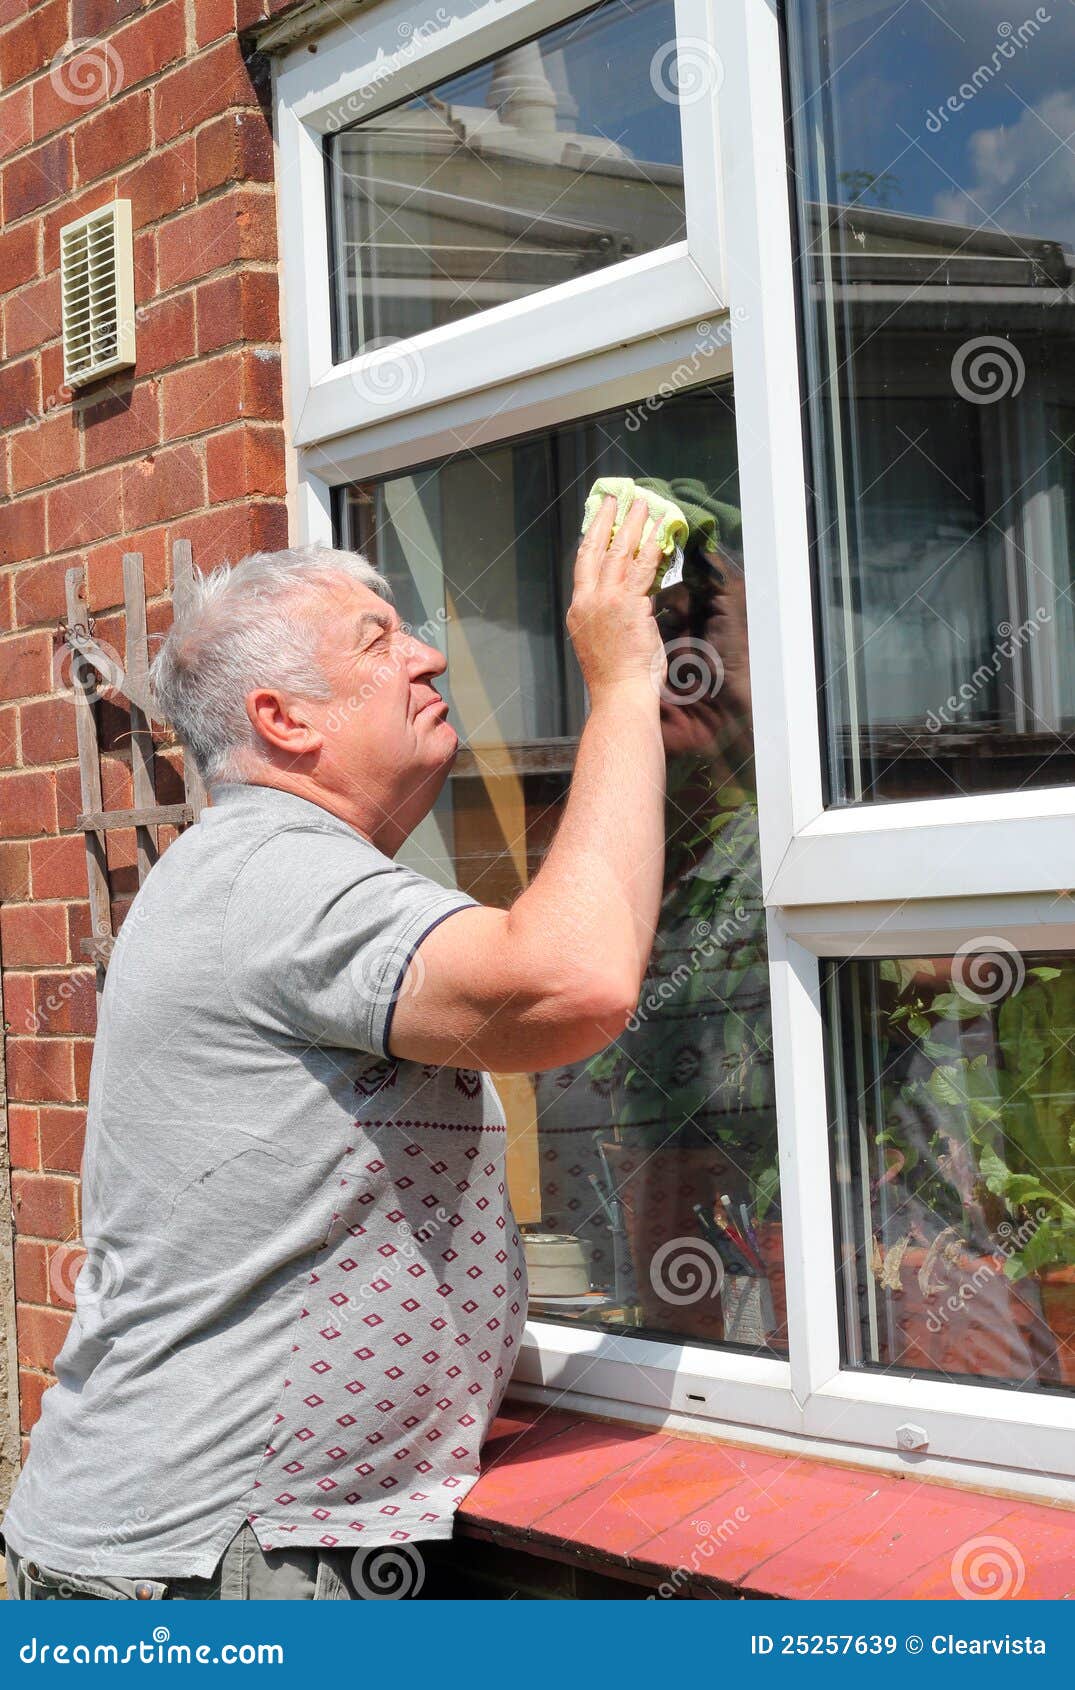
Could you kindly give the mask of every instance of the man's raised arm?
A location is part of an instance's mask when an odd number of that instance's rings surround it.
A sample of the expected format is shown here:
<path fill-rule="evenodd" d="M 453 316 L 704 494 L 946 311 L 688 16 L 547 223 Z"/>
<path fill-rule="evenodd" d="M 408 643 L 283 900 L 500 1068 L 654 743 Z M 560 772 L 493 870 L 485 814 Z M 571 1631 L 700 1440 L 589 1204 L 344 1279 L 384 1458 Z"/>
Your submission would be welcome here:
<path fill-rule="evenodd" d="M 649 590 L 661 555 L 652 540 L 635 555 L 647 512 L 638 500 L 610 543 L 616 501 L 609 497 L 579 547 L 567 624 L 590 697 L 591 710 L 582 734 L 564 815 L 542 869 L 508 912 L 485 907 L 461 911 L 435 928 L 423 942 L 395 1008 L 389 1043 L 393 1055 L 410 1060 L 507 1072 L 538 1070 L 588 1058 L 617 1037 L 639 998 L 655 931 L 663 883 L 665 768 L 658 683 L 663 673 L 663 655 Z"/>

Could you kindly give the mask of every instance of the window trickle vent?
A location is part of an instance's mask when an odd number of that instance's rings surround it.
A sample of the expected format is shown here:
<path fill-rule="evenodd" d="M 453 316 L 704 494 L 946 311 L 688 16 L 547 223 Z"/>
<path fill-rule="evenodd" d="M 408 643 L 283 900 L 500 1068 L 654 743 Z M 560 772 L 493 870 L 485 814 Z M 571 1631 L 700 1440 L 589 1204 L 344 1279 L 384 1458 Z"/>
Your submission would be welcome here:
<path fill-rule="evenodd" d="M 135 333 L 131 201 L 118 199 L 60 229 L 64 378 L 67 386 L 78 387 L 135 364 Z"/>

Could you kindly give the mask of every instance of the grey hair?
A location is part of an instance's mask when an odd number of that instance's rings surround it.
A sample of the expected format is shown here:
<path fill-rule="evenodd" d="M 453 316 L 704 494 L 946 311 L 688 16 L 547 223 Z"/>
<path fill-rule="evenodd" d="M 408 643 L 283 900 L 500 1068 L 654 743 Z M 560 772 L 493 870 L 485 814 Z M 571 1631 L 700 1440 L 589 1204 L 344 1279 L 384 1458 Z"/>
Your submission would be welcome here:
<path fill-rule="evenodd" d="M 388 583 L 360 554 L 315 545 L 249 555 L 233 568 L 223 564 L 204 575 L 195 573 L 192 591 L 150 668 L 150 687 L 162 715 L 175 729 L 207 785 L 248 781 L 255 772 L 261 749 L 246 712 L 245 699 L 251 690 L 267 685 L 308 699 L 327 699 L 332 693 L 317 654 L 325 623 L 316 602 L 346 579 L 358 582 L 386 600 L 392 596 Z"/>

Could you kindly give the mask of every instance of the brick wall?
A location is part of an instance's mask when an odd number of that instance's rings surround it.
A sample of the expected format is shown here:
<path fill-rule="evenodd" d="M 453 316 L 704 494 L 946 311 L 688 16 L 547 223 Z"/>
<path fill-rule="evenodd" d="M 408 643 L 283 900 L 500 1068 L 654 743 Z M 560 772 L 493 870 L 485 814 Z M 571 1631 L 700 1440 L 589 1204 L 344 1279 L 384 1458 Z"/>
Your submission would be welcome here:
<path fill-rule="evenodd" d="M 0 905 L 22 1432 L 31 1427 L 69 1320 L 78 1254 L 78 1175 L 95 1016 L 94 975 L 78 949 L 89 929 L 84 842 L 73 830 L 80 803 L 72 699 L 54 630 L 64 611 L 64 570 L 81 562 L 98 636 L 123 651 L 121 558 L 126 549 L 144 553 L 151 637 L 170 622 L 170 542 L 188 537 L 200 568 L 286 542 L 276 246 L 266 65 L 241 47 L 238 32 L 277 7 L 251 0 L 0 0 L 0 289 L 0 613 Z M 137 369 L 72 396 L 63 386 L 58 265 L 59 228 L 114 197 L 131 198 L 135 232 Z M 130 767 L 119 710 L 101 705 L 105 807 L 131 804 Z M 111 892 L 118 921 L 135 887 L 133 837 L 110 839 Z M 158 801 L 182 799 L 177 753 L 164 742 L 158 762 Z"/>

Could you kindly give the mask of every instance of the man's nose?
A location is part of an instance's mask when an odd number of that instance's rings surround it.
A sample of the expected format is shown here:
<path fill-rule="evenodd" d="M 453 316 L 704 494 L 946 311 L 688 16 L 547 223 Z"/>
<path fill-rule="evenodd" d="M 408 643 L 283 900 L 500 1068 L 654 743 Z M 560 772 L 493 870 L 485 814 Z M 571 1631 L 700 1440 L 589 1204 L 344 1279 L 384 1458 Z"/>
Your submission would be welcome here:
<path fill-rule="evenodd" d="M 447 659 L 438 649 L 417 639 L 412 636 L 410 642 L 409 667 L 413 677 L 436 676 L 444 673 L 447 667 Z"/>

